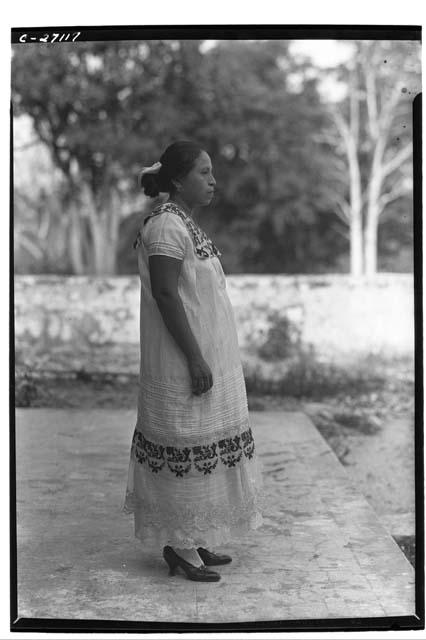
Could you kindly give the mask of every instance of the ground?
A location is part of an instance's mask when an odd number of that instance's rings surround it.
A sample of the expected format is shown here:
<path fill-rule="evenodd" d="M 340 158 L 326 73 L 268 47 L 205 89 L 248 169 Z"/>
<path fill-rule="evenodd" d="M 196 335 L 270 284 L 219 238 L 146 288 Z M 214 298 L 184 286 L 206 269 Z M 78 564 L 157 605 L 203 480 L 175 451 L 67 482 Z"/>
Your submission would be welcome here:
<path fill-rule="evenodd" d="M 404 372 L 396 368 L 392 371 L 387 370 L 382 380 L 374 379 L 371 384 L 350 386 L 334 394 L 293 397 L 276 393 L 248 393 L 249 409 L 256 411 L 270 410 L 301 411 L 308 415 L 362 491 L 364 495 L 389 529 L 409 560 L 414 563 L 415 546 L 414 539 L 414 504 L 413 473 L 414 443 L 414 381 Z M 98 408 L 123 409 L 136 408 L 138 377 L 126 376 L 93 376 L 83 372 L 72 378 L 21 378 L 16 386 L 17 406 L 93 409 Z"/>
<path fill-rule="evenodd" d="M 413 616 L 415 609 L 415 571 L 307 415 L 297 411 L 252 410 L 250 414 L 258 461 L 261 465 L 264 496 L 260 505 L 263 521 L 261 532 L 245 529 L 237 538 L 216 549 L 232 556 L 232 563 L 220 569 L 221 581 L 209 585 L 187 581 L 180 572 L 170 578 L 158 544 L 150 548 L 134 537 L 133 516 L 122 513 L 129 460 L 129 443 L 134 427 L 135 409 L 56 409 L 27 408 L 16 410 L 17 502 L 17 561 L 18 597 L 17 618 L 39 618 L 44 625 L 51 619 L 120 621 L 120 625 L 156 622 L 221 623 L 263 621 L 303 621 L 314 626 L 317 619 L 353 618 L 351 627 L 361 618 L 379 618 L 391 628 L 395 616 Z"/>

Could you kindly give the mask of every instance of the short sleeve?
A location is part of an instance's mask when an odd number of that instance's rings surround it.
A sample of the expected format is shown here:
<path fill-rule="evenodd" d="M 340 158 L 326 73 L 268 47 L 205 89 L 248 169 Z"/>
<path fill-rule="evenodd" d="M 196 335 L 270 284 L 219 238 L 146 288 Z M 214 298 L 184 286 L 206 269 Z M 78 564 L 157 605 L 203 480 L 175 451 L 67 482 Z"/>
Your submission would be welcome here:
<path fill-rule="evenodd" d="M 154 217 L 147 222 L 143 235 L 143 241 L 147 250 L 148 256 L 155 255 L 164 255 L 183 260 L 186 252 L 186 241 L 188 233 L 182 221 L 173 213 L 165 212 Z"/>

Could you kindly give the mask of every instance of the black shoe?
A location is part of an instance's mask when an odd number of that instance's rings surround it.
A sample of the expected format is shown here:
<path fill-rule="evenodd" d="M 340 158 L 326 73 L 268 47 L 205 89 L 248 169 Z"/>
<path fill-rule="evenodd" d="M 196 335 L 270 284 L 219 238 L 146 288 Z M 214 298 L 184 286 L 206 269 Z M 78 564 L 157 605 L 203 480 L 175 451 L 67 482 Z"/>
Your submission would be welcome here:
<path fill-rule="evenodd" d="M 198 553 L 201 558 L 206 566 L 221 565 L 227 564 L 231 562 L 232 558 L 227 555 L 221 555 L 213 553 L 201 547 L 197 548 Z"/>
<path fill-rule="evenodd" d="M 209 582 L 219 581 L 221 577 L 218 573 L 210 570 L 204 565 L 197 567 L 184 560 L 169 546 L 165 546 L 163 549 L 163 556 L 169 567 L 169 575 L 174 576 L 177 567 L 180 567 L 185 573 L 188 579 L 196 581 Z"/>

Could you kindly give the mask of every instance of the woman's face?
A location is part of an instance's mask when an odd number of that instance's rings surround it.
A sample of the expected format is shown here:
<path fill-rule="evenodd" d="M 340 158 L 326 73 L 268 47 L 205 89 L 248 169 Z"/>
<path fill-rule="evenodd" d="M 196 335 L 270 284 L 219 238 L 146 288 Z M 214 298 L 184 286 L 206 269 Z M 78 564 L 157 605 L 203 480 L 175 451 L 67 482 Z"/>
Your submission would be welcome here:
<path fill-rule="evenodd" d="M 185 202 L 192 206 L 201 206 L 209 204 L 212 199 L 216 182 L 212 173 L 212 165 L 209 155 L 203 150 L 198 157 L 193 168 L 184 178 L 179 180 L 182 189 L 178 192 Z"/>

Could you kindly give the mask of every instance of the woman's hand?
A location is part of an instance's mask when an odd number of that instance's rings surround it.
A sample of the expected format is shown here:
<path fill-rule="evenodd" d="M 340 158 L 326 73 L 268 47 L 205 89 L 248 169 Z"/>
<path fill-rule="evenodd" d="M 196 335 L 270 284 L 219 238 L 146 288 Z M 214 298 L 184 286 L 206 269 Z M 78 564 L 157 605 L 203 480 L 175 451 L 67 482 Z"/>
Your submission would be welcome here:
<path fill-rule="evenodd" d="M 213 378 L 212 373 L 208 365 L 202 357 L 198 356 L 188 360 L 188 364 L 192 382 L 192 390 L 195 395 L 200 395 L 208 391 L 213 385 Z"/>

